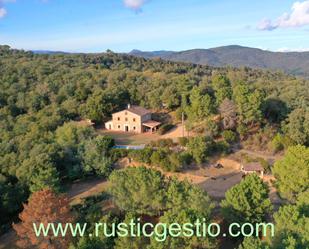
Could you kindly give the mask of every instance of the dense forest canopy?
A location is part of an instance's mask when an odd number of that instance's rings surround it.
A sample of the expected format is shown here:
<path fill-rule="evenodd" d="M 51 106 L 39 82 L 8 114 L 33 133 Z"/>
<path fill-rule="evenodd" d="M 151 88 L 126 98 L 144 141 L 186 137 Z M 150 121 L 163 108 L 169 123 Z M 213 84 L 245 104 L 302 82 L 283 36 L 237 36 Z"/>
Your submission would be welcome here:
<path fill-rule="evenodd" d="M 113 141 L 109 137 L 96 135 L 94 127 L 78 127 L 70 121 L 79 118 L 93 120 L 98 125 L 109 119 L 112 113 L 122 109 L 128 103 L 136 104 L 155 110 L 166 110 L 178 113 L 184 112 L 188 121 L 188 127 L 203 120 L 208 120 L 206 126 L 212 136 L 216 136 L 218 129 L 208 117 L 220 113 L 224 119 L 224 126 L 242 135 L 246 127 L 258 124 L 262 127 L 274 126 L 277 134 L 273 142 L 275 147 L 281 147 L 287 137 L 294 144 L 309 145 L 309 81 L 278 72 L 245 68 L 218 68 L 185 63 L 167 62 L 159 59 L 149 60 L 124 54 L 117 54 L 110 51 L 99 54 L 35 54 L 31 52 L 11 49 L 7 46 L 0 46 L 0 209 L 1 215 L 0 219 L 1 231 L 21 209 L 21 203 L 27 199 L 30 193 L 49 187 L 59 192 L 63 182 L 82 178 L 91 175 L 108 177 L 113 170 L 113 163 L 116 159 L 111 152 Z M 208 141 L 201 137 L 188 142 L 188 151 L 197 163 L 207 156 Z M 235 134 L 229 130 L 222 134 L 228 142 L 235 140 Z M 150 159 L 154 161 L 160 156 L 160 150 Z M 236 115 L 239 123 L 237 128 L 233 119 Z M 170 161 L 179 161 L 171 155 Z"/>
<path fill-rule="evenodd" d="M 276 52 L 259 49 L 257 48 L 247 47 L 236 45 L 225 46 L 206 49 L 194 49 L 176 52 L 174 51 L 158 51 L 146 52 L 138 50 L 133 50 L 129 53 L 132 55 L 139 56 L 146 58 L 154 58 L 159 57 L 165 60 L 185 62 L 222 67 L 229 65 L 235 67 L 247 66 L 253 68 L 257 68 L 281 70 L 287 73 L 308 78 L 309 74 L 308 68 L 309 64 L 309 52 Z"/>

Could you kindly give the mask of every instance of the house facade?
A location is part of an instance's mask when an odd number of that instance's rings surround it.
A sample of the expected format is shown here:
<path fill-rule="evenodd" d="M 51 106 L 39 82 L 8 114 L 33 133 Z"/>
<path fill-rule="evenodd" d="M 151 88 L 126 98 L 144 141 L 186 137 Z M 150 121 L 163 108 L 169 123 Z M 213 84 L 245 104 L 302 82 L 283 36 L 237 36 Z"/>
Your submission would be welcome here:
<path fill-rule="evenodd" d="M 126 109 L 112 114 L 112 120 L 105 123 L 105 128 L 108 130 L 139 133 L 148 132 L 152 132 L 156 130 L 160 124 L 160 122 L 155 121 L 151 119 L 151 112 L 143 107 L 138 106 L 134 106 L 128 105 Z"/>

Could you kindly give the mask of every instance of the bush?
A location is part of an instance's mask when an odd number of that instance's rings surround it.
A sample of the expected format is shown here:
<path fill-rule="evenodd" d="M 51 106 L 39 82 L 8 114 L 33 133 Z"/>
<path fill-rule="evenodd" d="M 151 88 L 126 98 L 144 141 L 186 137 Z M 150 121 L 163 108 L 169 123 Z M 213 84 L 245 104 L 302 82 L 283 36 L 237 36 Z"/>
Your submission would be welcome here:
<path fill-rule="evenodd" d="M 153 147 L 168 147 L 166 148 L 173 147 L 174 145 L 174 143 L 172 139 L 168 138 L 169 139 L 160 139 L 156 141 L 151 141 L 150 146 Z"/>
<path fill-rule="evenodd" d="M 182 137 L 178 138 L 178 141 L 181 146 L 185 147 L 188 143 L 189 139 L 186 137 Z"/>
<path fill-rule="evenodd" d="M 188 151 L 188 152 L 192 157 L 197 164 L 200 164 L 206 161 L 209 153 L 209 143 L 208 143 L 206 138 L 205 137 L 197 136 L 199 137 L 194 137 L 190 138 L 188 144 L 187 143 Z"/>
<path fill-rule="evenodd" d="M 237 128 L 237 132 L 238 132 L 242 140 L 246 136 L 248 132 L 248 130 L 247 126 L 246 126 L 242 124 L 240 124 Z"/>
<path fill-rule="evenodd" d="M 113 162 L 117 161 L 118 160 L 127 156 L 129 152 L 129 151 L 124 149 L 114 148 L 115 149 L 111 149 L 110 152 L 110 156 Z"/>
<path fill-rule="evenodd" d="M 130 150 L 128 154 L 129 156 L 130 157 L 134 159 L 135 161 L 148 164 L 152 162 L 151 161 L 150 159 L 153 153 L 154 153 L 152 149 L 150 148 L 145 148 L 141 150 Z"/>
<path fill-rule="evenodd" d="M 215 121 L 211 120 L 207 120 L 205 128 L 206 132 L 206 136 L 213 137 L 211 138 L 218 136 L 219 132 L 219 127 L 217 123 Z"/>
<path fill-rule="evenodd" d="M 248 138 L 245 142 L 244 144 L 249 148 L 253 150 L 267 150 L 269 147 L 269 143 L 276 133 L 277 131 L 275 127 L 273 127 L 266 125 L 263 129 L 259 129 L 257 133 L 253 134 L 250 136 Z"/>
<path fill-rule="evenodd" d="M 183 166 L 188 166 L 192 163 L 193 159 L 191 155 L 187 152 L 183 152 L 179 154 L 180 160 L 182 162 Z"/>
<path fill-rule="evenodd" d="M 163 126 L 162 124 L 158 130 L 158 133 L 161 135 L 163 135 L 170 130 L 176 126 L 172 124 L 163 124 Z"/>
<path fill-rule="evenodd" d="M 235 141 L 236 143 L 237 138 L 236 134 L 234 134 L 236 133 L 230 130 L 225 130 L 222 132 L 222 136 L 225 141 L 230 144 L 234 143 Z"/>
<path fill-rule="evenodd" d="M 173 154 L 170 154 L 168 158 L 169 162 L 169 168 L 168 170 L 173 172 L 177 172 L 181 170 L 183 167 L 183 163 L 179 155 L 175 153 L 171 153 Z"/>
<path fill-rule="evenodd" d="M 150 160 L 151 164 L 157 166 L 161 167 L 165 167 L 164 164 L 165 163 L 164 160 L 167 160 L 167 156 L 168 154 L 166 150 L 163 149 L 159 149 L 155 151 L 154 150 L 150 158 Z"/>
<path fill-rule="evenodd" d="M 279 133 L 277 133 L 269 143 L 268 145 L 269 149 L 276 153 L 283 150 L 288 148 L 290 146 L 294 145 L 293 141 L 286 136 L 283 135 Z"/>
<path fill-rule="evenodd" d="M 169 150 L 160 148 L 152 153 L 151 158 L 150 156 L 151 165 L 158 167 L 159 167 L 165 171 L 170 171 L 174 172 L 179 171 L 183 168 L 185 164 L 182 157 L 179 154 Z"/>
<path fill-rule="evenodd" d="M 224 154 L 225 155 L 230 153 L 231 152 L 230 145 L 230 144 L 225 141 L 221 141 L 217 142 L 214 146 L 214 152 L 221 154 Z"/>
<path fill-rule="evenodd" d="M 181 121 L 182 119 L 182 113 L 184 112 L 183 108 L 178 108 L 175 112 L 175 116 L 177 121 Z"/>

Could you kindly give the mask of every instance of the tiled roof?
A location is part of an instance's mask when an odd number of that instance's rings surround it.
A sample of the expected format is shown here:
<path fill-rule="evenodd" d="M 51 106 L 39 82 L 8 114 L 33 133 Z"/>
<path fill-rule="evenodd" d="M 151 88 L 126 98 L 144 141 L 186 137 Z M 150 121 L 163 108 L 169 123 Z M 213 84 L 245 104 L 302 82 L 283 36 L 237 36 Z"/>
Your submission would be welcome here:
<path fill-rule="evenodd" d="M 154 127 L 155 127 L 161 124 L 162 123 L 153 120 L 149 120 L 147 121 L 142 123 L 142 125 L 153 128 Z"/>
<path fill-rule="evenodd" d="M 138 115 L 141 116 L 151 113 L 149 110 L 139 106 L 129 106 L 131 107 L 126 109 L 126 110 L 133 113 Z"/>
<path fill-rule="evenodd" d="M 251 163 L 247 163 L 243 165 L 243 169 L 246 171 L 262 171 L 263 169 L 263 168 L 259 162 L 249 162 Z"/>

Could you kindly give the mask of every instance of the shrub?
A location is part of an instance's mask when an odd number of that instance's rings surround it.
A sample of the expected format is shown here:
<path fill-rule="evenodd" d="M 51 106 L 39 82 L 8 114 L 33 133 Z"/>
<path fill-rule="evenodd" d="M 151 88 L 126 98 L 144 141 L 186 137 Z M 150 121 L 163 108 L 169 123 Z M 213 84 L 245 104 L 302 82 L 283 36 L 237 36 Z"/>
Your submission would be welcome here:
<path fill-rule="evenodd" d="M 184 112 L 183 108 L 178 108 L 175 112 L 175 116 L 177 121 L 181 121 L 182 119 L 182 113 Z"/>
<path fill-rule="evenodd" d="M 191 155 L 187 152 L 183 152 L 179 154 L 180 160 L 182 162 L 183 166 L 188 166 L 192 163 L 193 159 Z"/>
<path fill-rule="evenodd" d="M 213 137 L 214 137 L 218 136 L 219 132 L 219 127 L 217 123 L 215 121 L 211 120 L 207 120 L 205 128 L 206 132 L 206 136 Z"/>
<path fill-rule="evenodd" d="M 151 165 L 159 167 L 165 171 L 170 171 L 174 172 L 179 171 L 183 168 L 184 164 L 180 156 L 176 153 L 172 151 L 165 149 L 160 148 L 159 150 L 153 151 L 153 152 L 150 158 Z"/>
<path fill-rule="evenodd" d="M 269 145 L 269 149 L 270 149 L 275 153 L 276 153 L 283 150 L 284 149 L 283 140 L 283 136 L 279 133 L 278 132 L 270 142 Z"/>
<path fill-rule="evenodd" d="M 155 151 L 154 150 L 150 158 L 150 161 L 152 165 L 158 166 L 162 168 L 165 168 L 164 163 L 166 163 L 167 157 L 168 154 L 166 150 L 159 148 L 161 149 L 159 149 Z"/>
<path fill-rule="evenodd" d="M 237 132 L 238 132 L 242 140 L 246 136 L 248 132 L 248 130 L 247 126 L 246 126 L 242 124 L 240 124 L 237 128 Z"/>
<path fill-rule="evenodd" d="M 169 171 L 175 172 L 180 171 L 183 167 L 183 163 L 180 157 L 177 153 L 173 153 L 171 154 L 170 154 L 168 158 L 169 162 Z"/>
<path fill-rule="evenodd" d="M 245 141 L 245 145 L 249 148 L 253 149 L 254 150 L 267 150 L 269 147 L 269 143 L 274 136 L 276 132 L 276 129 L 277 128 L 266 125 L 263 129 L 259 129 L 258 132 L 248 137 L 249 138 Z"/>
<path fill-rule="evenodd" d="M 162 124 L 158 130 L 158 133 L 161 135 L 165 134 L 167 132 L 173 128 L 176 127 L 172 124 L 163 124 L 163 126 Z"/>
<path fill-rule="evenodd" d="M 279 133 L 277 133 L 269 143 L 268 145 L 269 149 L 270 149 L 275 153 L 276 153 L 283 150 L 289 148 L 287 147 L 292 146 L 294 145 L 293 141 L 286 136 L 283 135 Z"/>
<path fill-rule="evenodd" d="M 236 134 L 234 134 L 236 133 L 230 130 L 225 130 L 222 132 L 222 136 L 225 141 L 230 144 L 234 143 L 235 141 L 236 143 L 237 138 Z"/>
<path fill-rule="evenodd" d="M 206 143 L 206 139 L 205 137 L 197 136 L 199 137 L 194 137 L 190 138 L 187 147 L 188 147 L 188 151 L 198 165 L 206 161 L 209 148 L 208 144 Z"/>
<path fill-rule="evenodd" d="M 182 137 L 178 138 L 178 141 L 181 146 L 185 147 L 188 143 L 189 139 L 186 137 Z"/>
<path fill-rule="evenodd" d="M 127 156 L 129 152 L 129 151 L 124 149 L 114 148 L 115 149 L 111 149 L 110 152 L 110 156 L 113 162 L 114 162 L 120 159 L 121 158 L 123 158 Z"/>
<path fill-rule="evenodd" d="M 145 148 L 141 150 L 133 150 L 129 151 L 129 157 L 133 158 L 134 160 L 139 162 L 148 164 L 152 162 L 151 161 L 150 159 L 153 153 L 153 150 L 150 148 Z"/>
<path fill-rule="evenodd" d="M 150 146 L 153 147 L 168 147 L 166 148 L 173 147 L 174 145 L 174 143 L 172 139 L 168 138 L 169 139 L 160 139 L 156 141 L 151 141 Z"/>
<path fill-rule="evenodd" d="M 230 153 L 231 152 L 230 145 L 230 144 L 225 141 L 221 141 L 217 142 L 214 146 L 214 152 L 221 154 L 224 154 L 225 155 Z"/>

